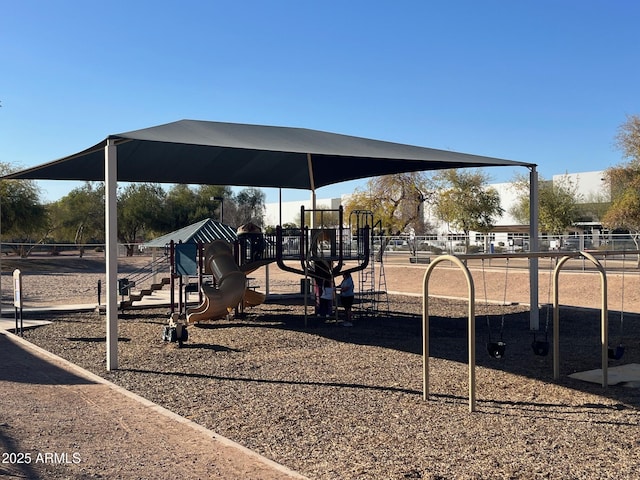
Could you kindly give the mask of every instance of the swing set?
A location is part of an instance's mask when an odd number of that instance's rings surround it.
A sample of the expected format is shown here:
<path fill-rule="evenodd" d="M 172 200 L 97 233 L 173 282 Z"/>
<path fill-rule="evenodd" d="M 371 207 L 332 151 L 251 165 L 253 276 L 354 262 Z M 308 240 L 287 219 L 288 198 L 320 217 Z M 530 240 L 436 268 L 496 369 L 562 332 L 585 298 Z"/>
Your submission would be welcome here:
<path fill-rule="evenodd" d="M 503 308 L 502 312 L 500 328 L 500 338 L 497 342 L 492 340 L 492 329 L 489 315 L 487 310 L 486 321 L 488 336 L 488 340 L 486 345 L 488 354 L 493 358 L 500 359 L 504 357 L 506 349 L 506 344 L 503 337 L 505 320 L 505 309 Z M 485 306 L 488 310 L 488 303 L 487 284 L 485 272 L 485 261 L 484 257 L 481 261 L 481 268 L 483 284 Z M 506 262 L 504 284 L 503 306 L 506 306 L 506 299 L 508 283 L 509 263 L 509 258 L 506 258 Z"/>
<path fill-rule="evenodd" d="M 591 253 L 582 251 L 573 253 L 565 252 L 556 255 L 544 252 L 512 253 L 508 254 L 444 255 L 435 258 L 426 269 L 423 281 L 423 399 L 428 400 L 429 388 L 429 279 L 434 268 L 442 262 L 447 261 L 459 267 L 465 276 L 468 287 L 468 326 L 469 412 L 475 411 L 475 289 L 473 278 L 464 260 L 473 258 L 482 260 L 482 275 L 484 287 L 485 305 L 488 305 L 484 259 L 489 258 L 506 258 L 503 305 L 506 306 L 506 294 L 508 286 L 509 258 L 518 257 L 524 258 L 541 257 L 551 257 L 549 275 L 549 296 L 553 295 L 553 365 L 554 379 L 559 379 L 559 292 L 558 285 L 559 273 L 568 260 L 578 257 L 588 260 L 594 265 L 600 275 L 601 281 L 601 346 L 602 387 L 606 388 L 608 384 L 608 359 L 620 360 L 625 351 L 621 340 L 617 347 L 609 347 L 608 338 L 607 281 L 605 270 L 601 264 Z M 487 351 L 492 358 L 501 359 L 505 356 L 506 344 L 503 337 L 505 320 L 505 312 L 503 309 L 499 340 L 493 341 L 490 322 L 487 314 L 487 328 L 488 332 Z M 544 340 L 537 339 L 535 330 L 532 345 L 534 355 L 547 356 L 550 349 L 548 334 L 550 308 L 548 306 Z M 624 303 L 621 307 L 620 336 L 622 336 L 624 313 Z M 623 267 L 622 301 L 624 301 L 624 262 Z M 552 259 L 556 260 L 555 266 L 552 270 Z M 609 252 L 599 252 L 605 255 Z"/>
<path fill-rule="evenodd" d="M 614 360 L 621 360 L 625 351 L 623 340 L 624 328 L 624 296 L 625 288 L 626 252 L 623 252 L 621 280 L 621 304 L 620 309 L 619 332 L 619 343 L 614 347 L 608 347 L 608 358 Z"/>
<path fill-rule="evenodd" d="M 541 356 L 547 356 L 550 349 L 550 344 L 548 339 L 548 335 L 551 312 L 551 304 L 552 282 L 554 263 L 554 258 L 549 258 L 548 285 L 546 311 L 546 318 L 544 332 L 544 340 L 537 340 L 536 331 L 533 331 L 533 340 L 531 345 L 534 355 Z M 557 265 L 557 257 L 555 262 Z"/>

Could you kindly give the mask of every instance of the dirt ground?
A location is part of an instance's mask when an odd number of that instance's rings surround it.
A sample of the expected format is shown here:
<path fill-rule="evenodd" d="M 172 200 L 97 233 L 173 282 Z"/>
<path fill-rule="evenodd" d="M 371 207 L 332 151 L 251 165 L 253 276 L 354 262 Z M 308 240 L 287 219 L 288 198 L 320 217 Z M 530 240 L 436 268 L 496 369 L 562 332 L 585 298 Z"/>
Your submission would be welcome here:
<path fill-rule="evenodd" d="M 148 478 L 153 471 L 153 478 L 247 478 L 264 479 L 295 478 L 295 473 L 282 470 L 202 432 L 179 427 L 178 420 L 160 414 L 153 408 L 111 388 L 38 351 L 24 351 L 10 339 L 0 336 L 3 367 L 0 371 L 0 396 L 3 407 L 0 417 L 0 442 L 4 453 L 36 452 L 57 454 L 56 459 L 64 459 L 65 463 L 0 464 L 0 475 L 19 478 Z M 477 304 L 529 303 L 529 280 L 525 265 L 511 264 L 507 270 L 501 262 L 482 264 L 470 262 Z M 56 267 L 45 273 L 30 275 L 26 281 L 30 292 L 38 292 L 34 304 L 45 302 L 56 303 L 96 298 L 93 286 L 101 274 L 95 272 L 95 265 L 83 271 L 60 272 Z M 583 271 L 583 264 L 573 262 L 560 274 L 559 291 L 560 304 L 598 309 L 602 306 L 601 280 L 595 270 Z M 388 291 L 418 295 L 422 294 L 425 265 L 413 265 L 404 259 L 386 263 L 382 269 L 378 263 L 366 274 L 375 276 L 378 286 Z M 639 275 L 627 270 L 624 275 L 612 265 L 607 277 L 607 308 L 640 313 Z M 433 271 L 429 284 L 429 295 L 466 298 L 468 289 L 462 273 L 449 265 L 442 264 Z M 271 266 L 268 273 L 273 292 L 297 290 L 300 277 Z M 539 277 L 540 304 L 551 302 L 550 269 L 541 265 Z M 259 285 L 266 285 L 266 268 L 252 273 Z M 68 274 L 69 286 L 61 280 L 60 273 Z M 449 478 L 437 475 L 432 477 L 415 476 L 406 478 Z"/>
<path fill-rule="evenodd" d="M 190 479 L 195 478 L 221 479 L 244 478 L 269 480 L 299 478 L 276 465 L 236 447 L 225 439 L 182 425 L 182 419 L 159 412 L 157 406 L 134 396 L 124 394 L 97 378 L 41 351 L 25 345 L 13 336 L 0 335 L 0 396 L 2 407 L 0 427 L 0 476 L 10 478 L 49 479 L 120 478 Z"/>
<path fill-rule="evenodd" d="M 507 268 L 504 260 L 485 261 L 484 269 L 480 261 L 469 261 L 468 265 L 474 281 L 476 303 L 488 302 L 530 304 L 530 291 L 529 274 L 525 260 L 511 260 Z M 560 270 L 558 282 L 559 304 L 598 309 L 602 307 L 602 280 L 600 274 L 590 265 L 578 260 L 571 260 Z M 356 284 L 363 275 L 376 278 L 376 288 L 388 291 L 422 295 L 426 265 L 409 264 L 407 257 L 393 258 L 382 266 L 378 263 L 353 277 Z M 608 310 L 640 313 L 640 272 L 634 268 L 631 261 L 626 261 L 624 275 L 621 270 L 622 262 L 610 262 L 606 265 L 607 305 Z M 429 278 L 428 295 L 468 298 L 468 287 L 462 270 L 447 261 L 435 266 Z M 539 304 L 551 304 L 553 300 L 553 271 L 548 262 L 541 259 L 538 274 Z M 292 278 L 290 273 L 271 267 L 269 275 L 271 281 Z M 262 280 L 264 273 L 262 269 L 253 275 Z"/>

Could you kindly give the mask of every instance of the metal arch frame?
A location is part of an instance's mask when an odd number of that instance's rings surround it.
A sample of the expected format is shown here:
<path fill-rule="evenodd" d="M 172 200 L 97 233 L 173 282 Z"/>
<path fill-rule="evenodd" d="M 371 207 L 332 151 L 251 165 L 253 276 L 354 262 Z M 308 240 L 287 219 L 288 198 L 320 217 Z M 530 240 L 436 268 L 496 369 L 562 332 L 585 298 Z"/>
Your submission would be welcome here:
<path fill-rule="evenodd" d="M 426 269 L 423 280 L 423 399 L 428 401 L 429 389 L 429 326 L 428 303 L 428 284 L 430 276 L 435 266 L 444 261 L 450 261 L 459 267 L 462 271 L 467 281 L 468 291 L 468 373 L 469 405 L 469 412 L 474 412 L 476 408 L 475 369 L 476 358 L 475 343 L 475 289 L 473 279 L 469 270 L 465 263 L 458 257 L 451 255 L 444 255 L 435 258 Z"/>
<path fill-rule="evenodd" d="M 601 281 L 601 366 L 603 374 L 602 381 L 602 387 L 607 389 L 608 383 L 608 317 L 607 294 L 607 283 L 606 272 L 600 262 L 591 254 L 582 250 L 579 255 L 591 261 L 600 273 Z M 559 379 L 559 287 L 558 283 L 560 270 L 569 259 L 577 257 L 566 255 L 559 259 L 553 273 L 553 364 L 554 380 Z"/>
<path fill-rule="evenodd" d="M 440 263 L 446 261 L 452 262 L 461 269 L 467 281 L 468 289 L 468 354 L 469 412 L 476 411 L 475 365 L 476 361 L 475 348 L 475 288 L 473 278 L 467 266 L 463 260 L 470 258 L 496 258 L 527 257 L 531 259 L 542 257 L 560 257 L 553 273 L 553 357 L 554 380 L 559 379 L 559 274 L 562 267 L 568 260 L 581 256 L 592 262 L 600 274 L 601 280 L 601 363 L 603 375 L 602 388 L 608 388 L 608 328 L 607 285 L 606 271 L 602 265 L 590 252 L 581 251 L 574 254 L 551 254 L 547 252 L 541 252 L 513 254 L 446 255 L 438 256 L 430 263 L 425 272 L 423 279 L 423 400 L 428 400 L 429 392 L 429 318 L 428 309 L 429 305 L 428 284 L 433 269 Z"/>

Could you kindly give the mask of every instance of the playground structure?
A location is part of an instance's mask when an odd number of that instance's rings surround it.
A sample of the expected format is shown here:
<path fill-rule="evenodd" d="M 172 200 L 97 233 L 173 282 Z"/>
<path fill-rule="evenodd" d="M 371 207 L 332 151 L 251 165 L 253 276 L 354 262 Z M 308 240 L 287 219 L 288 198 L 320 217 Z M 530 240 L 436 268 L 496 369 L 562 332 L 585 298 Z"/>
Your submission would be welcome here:
<path fill-rule="evenodd" d="M 474 280 L 464 260 L 471 258 L 489 259 L 494 258 L 510 258 L 519 257 L 528 259 L 546 257 L 557 258 L 557 263 L 553 271 L 552 283 L 553 307 L 553 379 L 558 380 L 560 373 L 560 364 L 559 329 L 560 322 L 559 303 L 559 274 L 565 264 L 572 258 L 581 257 L 593 264 L 600 276 L 601 282 L 600 348 L 601 355 L 602 387 L 608 388 L 608 363 L 610 359 L 619 360 L 625 351 L 622 343 L 615 347 L 609 347 L 607 291 L 607 278 L 605 269 L 596 257 L 615 254 L 621 252 L 581 252 L 536 252 L 501 254 L 443 255 L 435 258 L 426 269 L 423 280 L 423 399 L 428 401 L 429 395 L 429 281 L 434 268 L 442 262 L 450 262 L 462 270 L 467 283 L 468 317 L 468 370 L 469 412 L 476 411 L 475 365 L 476 361 L 476 325 L 475 304 L 476 298 Z M 500 341 L 501 345 L 490 343 L 486 346 L 491 357 L 498 358 L 504 355 L 506 344 Z M 536 340 L 534 331 L 532 346 L 535 355 L 546 355 L 549 349 L 545 342 Z M 638 251 L 628 251 L 624 253 L 638 254 Z"/>
<path fill-rule="evenodd" d="M 204 253 L 205 274 L 212 274 L 214 281 L 214 285 L 204 284 L 200 285 L 203 301 L 196 307 L 186 309 L 186 325 L 192 324 L 204 320 L 210 320 L 220 318 L 226 315 L 243 300 L 246 288 L 246 276 L 238 267 L 233 256 L 233 252 L 228 243 L 221 240 L 217 240 L 208 245 Z"/>
<path fill-rule="evenodd" d="M 376 260 L 373 256 L 372 241 L 374 226 L 372 211 L 357 210 L 350 213 L 348 230 L 344 228 L 343 208 L 332 210 L 309 210 L 301 206 L 302 229 L 284 229 L 277 226 L 275 239 L 277 263 L 282 270 L 304 276 L 303 285 L 310 285 L 313 280 L 317 311 L 323 284 L 327 281 L 335 291 L 336 284 L 335 278 L 340 275 L 358 272 L 359 286 L 355 293 L 359 311 L 363 314 L 375 314 L 382 295 L 386 295 L 386 283 L 384 292 L 375 286 L 375 268 Z M 305 327 L 308 320 L 307 303 L 305 294 Z M 291 266 L 293 260 L 301 266 Z M 311 225 L 307 226 L 307 218 Z M 383 272 L 381 259 L 380 266 Z"/>
<path fill-rule="evenodd" d="M 263 303 L 267 295 L 249 283 L 247 275 L 259 268 L 274 262 L 283 270 L 305 276 L 300 288 L 305 302 L 305 326 L 307 325 L 308 287 L 314 281 L 316 316 L 323 284 L 328 282 L 335 287 L 335 276 L 361 271 L 372 265 L 369 275 L 373 275 L 375 260 L 371 264 L 371 241 L 372 213 L 361 211 L 351 215 L 351 223 L 348 229 L 343 228 L 343 210 L 306 210 L 301 206 L 302 228 L 284 229 L 278 226 L 274 235 L 264 234 L 256 227 L 249 224 L 239 228 L 236 242 L 232 245 L 226 241 L 218 240 L 207 245 L 193 244 L 173 244 L 169 246 L 171 261 L 171 308 L 169 324 L 164 331 L 162 339 L 181 343 L 188 339 L 187 327 L 193 324 L 223 318 L 236 311 Z M 380 292 L 371 281 L 371 288 L 365 291 L 362 286 L 356 294 L 361 296 L 370 313 L 374 312 Z M 199 305 L 188 309 L 183 299 L 188 291 L 197 291 L 199 295 Z M 179 283 L 178 310 L 175 309 L 174 286 L 176 278 Z M 197 282 L 184 284 L 184 277 L 197 278 Z M 337 308 L 334 312 L 337 320 Z"/>

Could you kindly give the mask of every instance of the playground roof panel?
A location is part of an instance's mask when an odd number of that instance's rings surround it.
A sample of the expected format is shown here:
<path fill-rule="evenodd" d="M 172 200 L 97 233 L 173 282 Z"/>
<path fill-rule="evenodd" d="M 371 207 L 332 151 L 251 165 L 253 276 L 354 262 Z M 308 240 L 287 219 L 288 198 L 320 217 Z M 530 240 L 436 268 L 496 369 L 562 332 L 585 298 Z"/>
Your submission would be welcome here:
<path fill-rule="evenodd" d="M 163 248 L 172 241 L 175 243 L 199 243 L 206 244 L 219 239 L 226 240 L 233 243 L 237 238 L 235 230 L 229 226 L 208 218 L 200 221 L 159 237 L 144 244 L 143 247 L 150 248 Z"/>
<path fill-rule="evenodd" d="M 528 163 L 395 143 L 300 128 L 186 120 L 113 135 L 88 149 L 61 159 L 7 175 L 1 178 L 10 179 L 104 181 L 105 147 L 108 140 L 113 140 L 117 146 L 117 181 L 224 185 L 289 188 L 315 190 L 320 187 L 349 180 L 404 172 L 460 168 L 498 166 L 534 166 Z"/>

